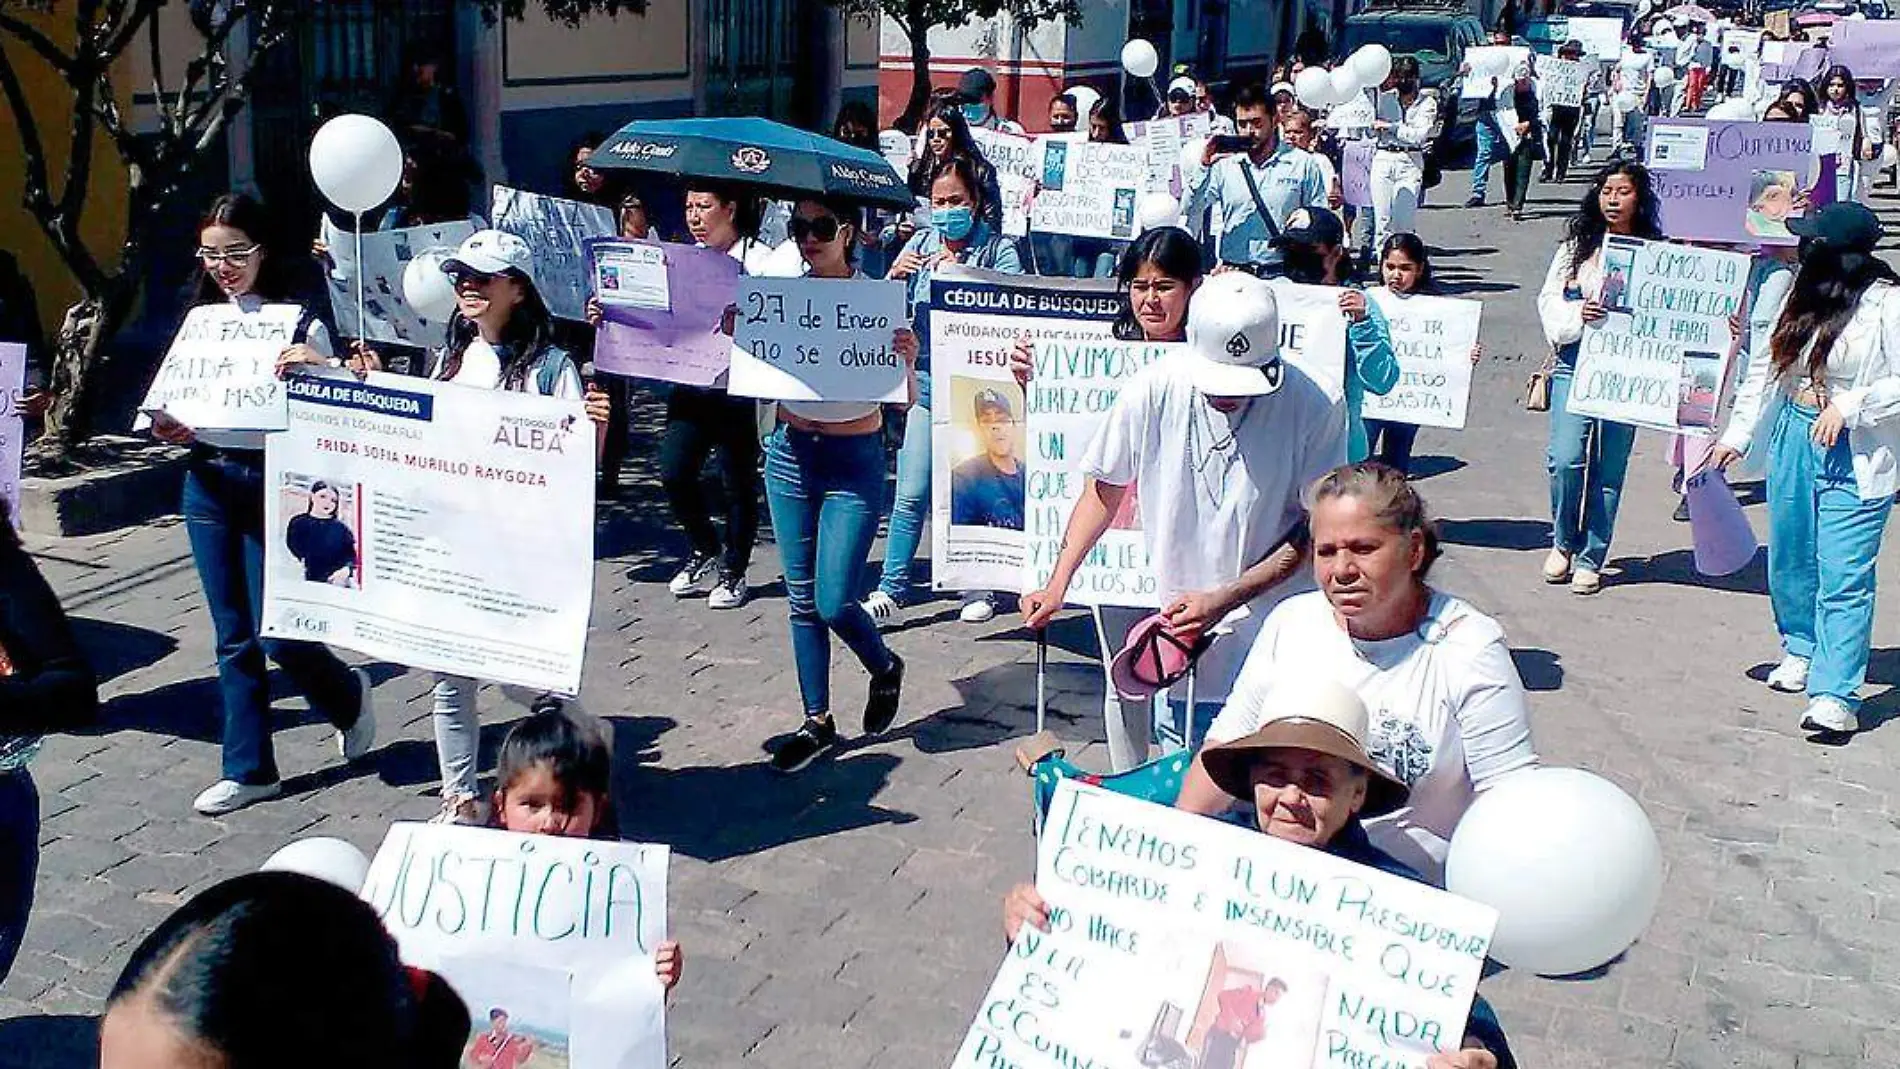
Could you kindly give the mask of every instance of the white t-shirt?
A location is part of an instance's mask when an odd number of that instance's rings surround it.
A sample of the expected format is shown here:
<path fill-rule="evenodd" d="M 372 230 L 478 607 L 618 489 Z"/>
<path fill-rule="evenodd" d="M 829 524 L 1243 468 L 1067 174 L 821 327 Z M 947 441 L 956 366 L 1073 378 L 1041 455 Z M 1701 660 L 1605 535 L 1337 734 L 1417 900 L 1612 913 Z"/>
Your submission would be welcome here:
<path fill-rule="evenodd" d="M 452 383 L 484 389 L 497 389 L 501 383 L 502 369 L 499 355 L 489 343 L 477 336 L 468 345 L 456 374 L 447 380 Z M 579 400 L 584 398 L 584 387 L 577 371 L 570 361 L 563 369 L 550 396 L 560 399 Z M 539 392 L 535 372 L 531 367 L 527 379 L 527 392 Z"/>
<path fill-rule="evenodd" d="M 1081 459 L 1084 474 L 1115 487 L 1135 484 L 1144 534 L 1163 606 L 1175 596 L 1227 584 L 1264 558 L 1304 516 L 1302 493 L 1315 479 L 1346 461 L 1346 413 L 1342 401 L 1289 364 L 1282 389 L 1230 414 L 1214 410 L 1190 382 L 1185 350 L 1149 365 L 1129 381 Z M 1226 695 L 1266 611 L 1288 594 L 1312 588 L 1311 571 L 1304 569 L 1248 606 L 1252 615 L 1237 624 L 1233 635 L 1218 639 L 1198 664 L 1195 701 L 1218 701 Z M 1172 694 L 1185 698 L 1185 681 Z"/>
<path fill-rule="evenodd" d="M 1412 788 L 1407 807 L 1365 823 L 1373 844 L 1438 883 L 1455 825 L 1479 791 L 1504 774 L 1535 765 L 1525 693 L 1500 625 L 1461 600 L 1437 591 L 1431 597 L 1426 624 L 1405 637 L 1375 642 L 1354 641 L 1340 625 L 1324 594 L 1315 590 L 1286 600 L 1269 617 L 1246 660 L 1229 702 L 1208 731 L 1209 744 L 1242 738 L 1259 727 L 1265 695 L 1286 673 L 1321 674 L 1353 688 L 1366 703 L 1370 716 L 1369 750 L 1377 763 Z"/>

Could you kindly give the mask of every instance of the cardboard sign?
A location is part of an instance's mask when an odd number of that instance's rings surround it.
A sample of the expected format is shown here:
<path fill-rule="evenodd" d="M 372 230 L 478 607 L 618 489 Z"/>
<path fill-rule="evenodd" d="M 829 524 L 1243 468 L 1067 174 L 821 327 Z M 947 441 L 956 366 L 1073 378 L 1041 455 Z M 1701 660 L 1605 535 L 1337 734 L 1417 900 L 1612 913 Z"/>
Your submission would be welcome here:
<path fill-rule="evenodd" d="M 1124 240 L 1135 236 L 1135 216 L 1138 198 L 1147 181 L 1147 163 L 1143 149 L 1135 145 L 1044 140 L 1039 192 L 1032 207 L 1031 226 L 1036 232 Z"/>
<path fill-rule="evenodd" d="M 357 261 L 357 236 L 335 228 L 325 216 L 322 227 L 330 264 L 326 277 L 338 333 L 343 337 L 426 348 L 443 344 L 447 322 L 428 322 L 408 305 L 403 286 L 404 275 L 409 263 L 424 252 L 451 254 L 476 230 L 472 223 L 465 221 L 361 234 L 362 258 Z M 363 323 L 358 323 L 355 280 L 360 273 L 364 288 Z"/>
<path fill-rule="evenodd" d="M 1893 21 L 1844 19 L 1834 24 L 1828 43 L 1829 63 L 1847 66 L 1857 79 L 1900 79 L 1900 24 Z"/>
<path fill-rule="evenodd" d="M 284 385 L 275 372 L 277 359 L 293 343 L 304 312 L 300 306 L 286 304 L 264 305 L 251 312 L 235 303 L 225 302 L 194 307 L 187 315 L 141 403 L 134 431 L 150 427 L 149 412 L 162 411 L 190 429 L 225 431 L 272 431 L 284 429 L 288 418 Z"/>
<path fill-rule="evenodd" d="M 1179 198 L 1182 192 L 1182 177 L 1180 173 L 1180 158 L 1184 146 L 1190 142 L 1208 137 L 1211 132 L 1211 119 L 1206 113 L 1196 112 L 1181 116 L 1164 116 L 1149 122 L 1128 123 L 1125 128 L 1131 143 L 1142 146 L 1146 153 L 1148 173 L 1147 190 L 1153 192 L 1164 192 Z"/>
<path fill-rule="evenodd" d="M 1578 61 L 1543 57 L 1538 61 L 1537 74 L 1540 90 L 1546 103 L 1555 106 L 1581 107 L 1585 98 L 1590 77 L 1596 65 Z"/>
<path fill-rule="evenodd" d="M 553 316 L 576 321 L 585 321 L 584 305 L 592 287 L 585 243 L 588 238 L 616 236 L 618 228 L 614 214 L 605 207 L 536 194 L 498 185 L 494 186 L 491 216 L 494 228 L 517 235 L 525 241 L 533 257 L 536 288 Z"/>
<path fill-rule="evenodd" d="M 1018 237 L 1026 236 L 1029 230 L 1029 207 L 1042 166 L 1038 141 L 1032 138 L 973 126 L 969 131 L 980 150 L 996 171 L 1003 210 L 1003 231 L 1007 236 Z"/>
<path fill-rule="evenodd" d="M 895 330 L 906 327 L 904 284 L 895 281 L 800 278 L 745 278 L 740 281 L 729 387 L 732 394 L 776 400 L 902 402 L 908 399 L 908 370 L 893 343 Z"/>
<path fill-rule="evenodd" d="M 1385 315 L 1402 376 L 1396 387 L 1383 396 L 1368 393 L 1362 400 L 1362 417 L 1461 430 L 1465 423 L 1472 376 L 1471 355 L 1479 341 L 1482 305 L 1479 301 L 1419 295 L 1401 297 L 1380 286 L 1367 292 L 1368 299 Z"/>
<path fill-rule="evenodd" d="M 1786 220 L 1798 213 L 1798 202 L 1815 171 L 1812 128 L 1806 124 L 1714 121 L 1658 118 L 1649 121 L 1649 153 L 1653 183 L 1660 203 L 1663 231 L 1676 239 L 1735 243 L 1792 244 L 1797 240 L 1787 231 Z"/>
<path fill-rule="evenodd" d="M 614 279 L 621 296 L 599 293 L 603 319 L 597 328 L 594 361 L 596 369 L 617 375 L 701 386 L 711 385 L 728 372 L 732 339 L 724 333 L 725 314 L 735 304 L 741 265 L 725 252 L 672 243 L 642 243 L 611 239 L 591 239 L 586 246 L 597 287 L 607 265 L 637 260 L 641 267 Z M 651 259 L 656 248 L 663 264 L 665 308 L 659 308 L 662 284 L 652 276 Z"/>
<path fill-rule="evenodd" d="M 1614 17 L 1572 17 L 1566 19 L 1565 30 L 1568 39 L 1578 40 L 1583 46 L 1586 54 L 1608 62 L 1619 58 L 1622 52 L 1624 27 L 1621 19 Z"/>

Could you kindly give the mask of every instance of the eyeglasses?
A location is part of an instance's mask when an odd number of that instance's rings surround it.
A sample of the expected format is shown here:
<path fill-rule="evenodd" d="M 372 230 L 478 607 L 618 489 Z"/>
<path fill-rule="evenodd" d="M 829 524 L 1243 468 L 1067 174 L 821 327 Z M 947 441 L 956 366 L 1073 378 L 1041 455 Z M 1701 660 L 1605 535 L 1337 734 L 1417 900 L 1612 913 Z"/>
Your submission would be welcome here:
<path fill-rule="evenodd" d="M 243 246 L 237 246 L 224 249 L 216 249 L 201 247 L 196 250 L 196 255 L 201 262 L 208 266 L 215 266 L 221 262 L 240 269 L 247 267 L 261 247 L 255 244 Z"/>
<path fill-rule="evenodd" d="M 802 241 L 809 237 L 821 243 L 830 243 L 838 237 L 840 229 L 839 220 L 833 216 L 827 215 L 812 219 L 794 216 L 789 223 L 789 230 L 793 239 Z"/>

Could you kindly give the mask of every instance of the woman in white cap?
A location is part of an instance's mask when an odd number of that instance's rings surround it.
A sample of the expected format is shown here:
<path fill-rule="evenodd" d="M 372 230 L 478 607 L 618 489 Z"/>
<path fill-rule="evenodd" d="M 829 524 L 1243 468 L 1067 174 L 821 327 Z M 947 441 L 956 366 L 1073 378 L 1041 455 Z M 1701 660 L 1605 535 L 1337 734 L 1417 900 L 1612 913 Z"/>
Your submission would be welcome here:
<path fill-rule="evenodd" d="M 1088 483 L 1068 522 L 1061 552 L 1046 588 L 1024 595 L 1021 605 L 1029 627 L 1042 629 L 1062 606 L 1073 576 L 1122 506 L 1131 486 L 1139 484 L 1143 530 L 1167 628 L 1174 638 L 1190 648 L 1243 606 L 1249 611 L 1231 624 L 1235 635 L 1212 645 L 1196 667 L 1194 721 L 1188 721 L 1185 685 L 1170 703 L 1169 734 L 1194 737 L 1224 699 L 1265 609 L 1310 583 L 1301 566 L 1305 512 L 1299 495 L 1312 480 L 1345 460 L 1346 418 L 1342 401 L 1280 357 L 1278 307 L 1269 284 L 1243 272 L 1211 276 L 1195 291 L 1188 308 L 1185 351 L 1150 364 L 1128 381 L 1081 461 Z M 1118 770 L 1146 761 L 1149 737 L 1145 723 L 1117 723 L 1110 717 L 1111 758 Z"/>
<path fill-rule="evenodd" d="M 1415 56 L 1399 56 L 1394 59 L 1386 87 L 1394 94 L 1399 114 L 1396 122 L 1389 118 L 1376 118 L 1373 127 L 1377 141 L 1370 178 L 1373 224 L 1373 248 L 1381 248 L 1391 234 L 1412 232 L 1423 189 L 1425 159 L 1438 118 L 1437 95 L 1422 88 L 1420 67 Z"/>
<path fill-rule="evenodd" d="M 601 425 L 609 418 L 610 402 L 605 393 L 586 390 L 571 357 L 553 342 L 551 316 L 535 284 L 532 254 L 521 237 L 498 230 L 483 230 L 471 236 L 441 268 L 452 279 L 458 302 L 448 325 L 446 346 L 432 354 L 425 377 L 482 389 L 496 389 L 585 402 L 589 418 Z M 477 791 L 477 764 L 480 736 L 477 702 L 478 679 L 438 672 L 433 692 L 433 720 L 442 781 L 442 804 L 435 823 L 480 824 L 486 818 Z"/>
<path fill-rule="evenodd" d="M 1309 497 L 1312 554 L 1319 590 L 1287 598 L 1268 616 L 1234 685 L 1232 697 L 1209 731 L 1210 755 L 1219 751 L 1217 744 L 1252 735 L 1269 718 L 1272 692 L 1294 678 L 1324 678 L 1352 688 L 1372 711 L 1369 747 L 1380 769 L 1410 787 L 1409 804 L 1367 822 L 1372 845 L 1438 883 L 1455 824 L 1478 792 L 1508 773 L 1536 764 L 1524 691 L 1500 626 L 1465 602 L 1431 587 L 1425 579 L 1438 552 L 1437 537 L 1420 495 L 1397 471 L 1377 463 L 1362 463 L 1338 468 L 1313 485 Z M 1189 770 L 1177 806 L 1213 814 L 1232 806 L 1232 784 L 1223 784 L 1218 768 L 1201 761 Z"/>

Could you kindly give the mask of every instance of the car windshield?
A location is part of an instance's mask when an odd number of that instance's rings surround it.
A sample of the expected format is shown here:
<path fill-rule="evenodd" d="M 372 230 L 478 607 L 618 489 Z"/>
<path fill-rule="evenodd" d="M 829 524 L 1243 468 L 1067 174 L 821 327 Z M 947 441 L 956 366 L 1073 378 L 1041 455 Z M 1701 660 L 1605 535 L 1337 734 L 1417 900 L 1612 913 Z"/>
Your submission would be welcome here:
<path fill-rule="evenodd" d="M 1410 54 L 1425 57 L 1449 58 L 1450 53 L 1448 40 L 1451 23 L 1417 20 L 1368 20 L 1347 23 L 1342 54 L 1348 55 L 1363 45 L 1374 43 L 1383 45 L 1394 54 Z"/>

